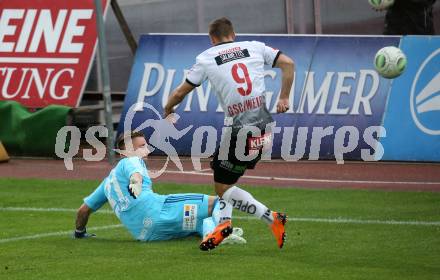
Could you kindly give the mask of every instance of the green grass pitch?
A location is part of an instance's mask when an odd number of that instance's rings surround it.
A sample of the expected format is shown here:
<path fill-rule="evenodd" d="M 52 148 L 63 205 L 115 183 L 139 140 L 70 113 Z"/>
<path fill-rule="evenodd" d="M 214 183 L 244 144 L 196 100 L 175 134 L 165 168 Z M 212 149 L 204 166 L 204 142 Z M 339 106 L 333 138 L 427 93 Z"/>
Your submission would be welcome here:
<path fill-rule="evenodd" d="M 147 243 L 134 241 L 123 227 L 92 231 L 98 235 L 95 239 L 75 240 L 71 238 L 75 217 L 75 211 L 37 211 L 23 208 L 52 208 L 75 209 L 82 203 L 82 198 L 94 190 L 99 181 L 7 179 L 3 178 L 0 182 L 0 279 L 400 279 L 440 279 L 440 193 L 430 192 L 400 192 L 330 189 L 313 190 L 297 188 L 288 189 L 263 187 L 254 188 L 246 187 L 254 196 L 275 210 L 286 211 L 291 219 L 287 225 L 287 242 L 282 250 L 278 249 L 268 228 L 261 221 L 246 218 L 236 211 L 234 225 L 242 227 L 248 243 L 244 245 L 224 245 L 210 252 L 203 252 L 198 249 L 199 238 L 193 237 L 181 240 Z M 167 184 L 156 184 L 153 189 L 160 193 L 198 192 L 212 194 L 212 186 Z M 114 215 L 97 211 L 89 221 L 89 228 L 115 225 L 119 222 Z M 399 224 L 390 221 L 405 221 Z"/>

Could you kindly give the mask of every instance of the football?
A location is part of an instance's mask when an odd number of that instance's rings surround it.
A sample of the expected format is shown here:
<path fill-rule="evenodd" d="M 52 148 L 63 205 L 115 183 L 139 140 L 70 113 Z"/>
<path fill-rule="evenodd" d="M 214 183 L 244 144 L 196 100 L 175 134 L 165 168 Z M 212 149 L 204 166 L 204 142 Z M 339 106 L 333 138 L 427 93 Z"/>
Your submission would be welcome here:
<path fill-rule="evenodd" d="M 379 10 L 383 10 L 388 8 L 394 4 L 394 0 L 368 0 L 369 3 L 374 9 Z"/>
<path fill-rule="evenodd" d="M 405 69 L 407 64 L 407 60 L 405 54 L 398 48 L 393 46 L 389 46 L 381 49 L 377 52 L 375 56 L 374 63 L 375 68 L 379 74 L 385 78 L 391 79 L 395 78 L 399 76 L 403 73 Z"/>

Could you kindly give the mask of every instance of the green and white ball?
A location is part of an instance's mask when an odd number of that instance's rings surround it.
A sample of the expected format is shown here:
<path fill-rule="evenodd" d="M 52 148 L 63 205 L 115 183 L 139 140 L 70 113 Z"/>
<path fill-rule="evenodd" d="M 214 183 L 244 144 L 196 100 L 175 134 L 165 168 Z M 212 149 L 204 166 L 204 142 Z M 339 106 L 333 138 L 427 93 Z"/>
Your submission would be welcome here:
<path fill-rule="evenodd" d="M 376 53 L 374 61 L 374 65 L 378 73 L 385 78 L 391 79 L 395 78 L 399 76 L 403 73 L 405 69 L 407 64 L 407 60 L 405 54 L 398 48 L 393 46 L 389 46 L 381 49 Z"/>
<path fill-rule="evenodd" d="M 394 0 L 368 0 L 369 4 L 374 8 L 379 10 L 383 10 L 388 8 L 394 4 Z"/>

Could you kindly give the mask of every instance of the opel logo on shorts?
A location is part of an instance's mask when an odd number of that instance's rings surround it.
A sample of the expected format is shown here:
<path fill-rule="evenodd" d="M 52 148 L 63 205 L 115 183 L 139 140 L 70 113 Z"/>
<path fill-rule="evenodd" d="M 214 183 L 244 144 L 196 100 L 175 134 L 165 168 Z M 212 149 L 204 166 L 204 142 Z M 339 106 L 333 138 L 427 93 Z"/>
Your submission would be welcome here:
<path fill-rule="evenodd" d="M 417 127 L 426 134 L 435 135 L 440 135 L 440 65 L 440 48 L 439 48 L 426 58 L 420 67 L 416 74 L 411 88 L 410 99 L 410 108 L 412 117 Z"/>

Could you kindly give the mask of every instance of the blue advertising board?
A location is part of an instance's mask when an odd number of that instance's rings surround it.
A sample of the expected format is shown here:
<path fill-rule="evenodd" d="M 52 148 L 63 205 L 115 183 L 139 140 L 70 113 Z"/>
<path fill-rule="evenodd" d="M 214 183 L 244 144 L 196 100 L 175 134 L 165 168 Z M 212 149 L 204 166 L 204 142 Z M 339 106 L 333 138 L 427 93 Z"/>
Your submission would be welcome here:
<path fill-rule="evenodd" d="M 373 63 L 375 52 L 385 46 L 399 46 L 400 37 L 344 36 L 288 36 L 238 35 L 236 41 L 256 40 L 278 49 L 294 59 L 296 75 L 291 95 L 291 106 L 286 114 L 274 114 L 276 126 L 281 128 L 281 132 L 275 135 L 272 157 L 279 157 L 281 153 L 281 144 L 283 133 L 287 127 L 294 127 L 292 138 L 292 154 L 294 150 L 298 131 L 306 132 L 302 137 L 306 146 L 303 157 L 309 157 L 310 147 L 313 143 L 312 138 L 314 127 L 327 128 L 328 137 L 323 137 L 320 145 L 319 158 L 334 159 L 334 138 L 339 128 L 349 126 L 355 128 L 359 133 L 359 140 L 353 150 L 345 155 L 344 159 L 361 159 L 361 149 L 375 149 L 364 141 L 363 134 L 367 127 L 381 125 L 389 92 L 391 81 L 380 77 L 374 69 Z M 208 35 L 180 35 L 152 34 L 141 36 L 130 78 L 123 111 L 117 132 L 130 129 L 123 127 L 125 118 L 136 102 L 145 102 L 151 106 L 135 112 L 131 129 L 138 127 L 146 120 L 159 119 L 169 95 L 185 78 L 185 73 L 195 62 L 195 57 L 210 46 Z M 191 146 L 195 129 L 202 126 L 213 126 L 217 129 L 219 142 L 224 117 L 209 82 L 205 82 L 186 97 L 176 110 L 180 117 L 176 125 L 177 130 L 189 128 L 187 133 L 178 140 L 169 139 L 179 154 L 191 155 Z M 266 100 L 269 111 L 275 113 L 281 82 L 280 70 L 267 67 L 265 74 L 266 92 Z M 152 134 L 152 126 L 143 129 L 147 136 Z"/>
<path fill-rule="evenodd" d="M 393 82 L 384 122 L 384 126 L 387 132 L 387 136 L 381 140 L 385 152 L 383 158 L 385 160 L 426 161 L 440 161 L 440 36 L 403 36 L 400 47 L 408 59 L 408 65 L 404 73 Z"/>

